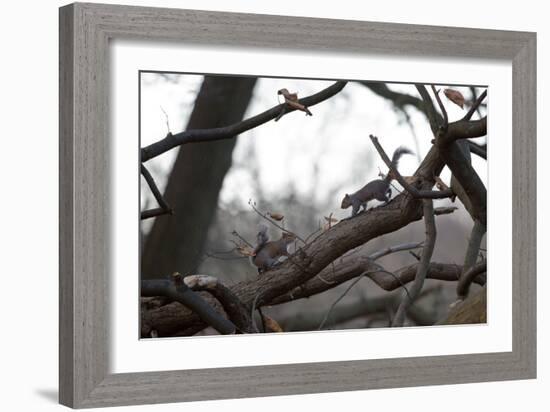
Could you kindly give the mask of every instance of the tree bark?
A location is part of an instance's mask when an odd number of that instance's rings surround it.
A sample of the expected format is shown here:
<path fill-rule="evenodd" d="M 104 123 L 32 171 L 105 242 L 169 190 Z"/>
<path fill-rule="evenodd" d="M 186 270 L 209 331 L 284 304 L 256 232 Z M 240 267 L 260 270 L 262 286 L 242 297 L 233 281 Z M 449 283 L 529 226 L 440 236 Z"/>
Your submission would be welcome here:
<path fill-rule="evenodd" d="M 174 211 L 174 215 L 157 217 L 151 231 L 146 239 L 142 255 L 141 279 L 150 279 L 177 271 L 183 274 L 193 270 L 198 263 L 206 240 L 208 229 L 216 211 L 219 193 L 225 176 L 231 165 L 233 150 L 237 139 L 228 139 L 214 142 L 185 145 L 180 148 L 164 193 L 164 198 Z M 242 120 L 251 99 L 256 79 L 240 77 L 208 77 L 204 79 L 186 129 L 199 129 L 225 126 Z"/>

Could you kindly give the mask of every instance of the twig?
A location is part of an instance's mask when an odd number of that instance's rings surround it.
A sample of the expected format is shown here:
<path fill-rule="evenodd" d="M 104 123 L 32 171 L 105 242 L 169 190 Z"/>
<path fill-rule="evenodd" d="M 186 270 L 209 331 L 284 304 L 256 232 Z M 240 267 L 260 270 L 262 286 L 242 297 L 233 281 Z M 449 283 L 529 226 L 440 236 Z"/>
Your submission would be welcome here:
<path fill-rule="evenodd" d="M 171 214 L 170 211 L 162 208 L 156 208 L 152 209 L 146 210 L 140 213 L 140 220 L 144 220 L 155 217 L 168 214 Z"/>
<path fill-rule="evenodd" d="M 171 134 L 171 131 L 169 123 L 169 119 L 168 115 L 165 110 L 164 110 L 162 106 L 160 106 L 161 111 L 164 113 L 166 119 L 167 133 L 170 134 Z"/>
<path fill-rule="evenodd" d="M 440 126 L 440 129 L 441 127 L 443 133 L 445 133 L 447 129 L 449 124 L 447 111 L 440 98 L 439 94 L 439 90 L 436 90 L 434 85 L 431 85 L 431 88 L 434 94 L 439 107 L 442 113 L 443 117 L 443 122 Z"/>
<path fill-rule="evenodd" d="M 388 255 L 394 253 L 402 251 L 406 251 L 422 247 L 424 242 L 416 242 L 412 243 L 406 243 L 388 247 L 371 254 L 370 254 L 368 258 L 374 261 L 380 258 Z"/>
<path fill-rule="evenodd" d="M 336 306 L 362 278 L 363 278 L 374 271 L 365 271 L 354 280 L 348 287 L 332 304 L 323 319 L 318 328 L 318 331 L 322 329 L 326 323 L 332 311 Z M 408 290 L 406 287 L 396 275 L 382 268 L 379 264 L 375 264 L 380 268 L 375 271 L 380 272 L 388 274 L 395 278 L 399 282 L 409 298 L 411 297 Z"/>
<path fill-rule="evenodd" d="M 156 209 L 152 209 L 141 212 L 141 220 L 146 219 L 151 217 L 158 216 L 164 214 L 173 214 L 173 211 L 164 199 L 154 180 L 152 176 L 145 166 L 142 163 L 140 170 L 142 175 L 146 181 L 152 193 L 160 207 Z"/>
<path fill-rule="evenodd" d="M 336 306 L 346 295 L 362 278 L 366 276 L 367 272 L 365 272 L 362 274 L 354 280 L 342 294 L 334 301 L 325 315 L 318 328 L 318 330 L 322 330 L 330 315 L 332 311 Z"/>
<path fill-rule="evenodd" d="M 293 235 L 304 244 L 306 244 L 305 240 L 303 239 L 298 235 L 294 232 L 286 229 L 282 226 L 280 225 L 272 219 L 267 216 L 267 213 L 263 214 L 256 208 L 251 200 L 250 199 L 248 203 L 254 211 L 260 216 L 276 227 L 285 232 Z"/>
<path fill-rule="evenodd" d="M 252 248 L 254 248 L 254 246 L 245 239 L 235 230 L 234 230 L 230 233 L 234 236 L 235 236 L 245 243 L 247 245 Z M 233 243 L 238 247 L 239 246 L 237 243 Z"/>
<path fill-rule="evenodd" d="M 481 95 L 477 98 L 463 118 L 462 120 L 466 121 L 470 120 L 473 115 L 479 107 L 480 105 L 486 97 L 487 95 L 487 89 L 485 89 Z"/>

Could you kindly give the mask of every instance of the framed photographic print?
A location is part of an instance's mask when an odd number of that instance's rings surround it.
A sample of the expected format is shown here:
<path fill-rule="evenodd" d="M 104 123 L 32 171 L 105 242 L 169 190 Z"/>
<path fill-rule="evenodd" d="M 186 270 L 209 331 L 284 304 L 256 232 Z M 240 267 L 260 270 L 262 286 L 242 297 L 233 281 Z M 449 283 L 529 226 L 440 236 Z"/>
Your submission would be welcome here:
<path fill-rule="evenodd" d="M 76 408 L 533 378 L 536 367 L 535 237 L 536 37 L 531 33 L 76 3 L 60 10 L 60 402 Z"/>

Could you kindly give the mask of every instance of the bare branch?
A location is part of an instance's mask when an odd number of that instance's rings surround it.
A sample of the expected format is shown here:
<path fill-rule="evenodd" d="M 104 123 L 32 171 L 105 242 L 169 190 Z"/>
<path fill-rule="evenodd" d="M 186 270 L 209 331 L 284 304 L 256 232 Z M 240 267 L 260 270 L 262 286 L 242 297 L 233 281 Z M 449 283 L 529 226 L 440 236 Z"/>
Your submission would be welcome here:
<path fill-rule="evenodd" d="M 474 279 L 478 277 L 481 273 L 486 273 L 487 269 L 487 261 L 483 261 L 473 266 L 467 271 L 462 275 L 457 286 L 457 294 L 460 299 L 464 299 L 468 295 L 470 286 Z"/>
<path fill-rule="evenodd" d="M 380 250 L 369 255 L 369 259 L 373 261 L 388 255 L 391 254 L 402 251 L 406 251 L 419 248 L 423 246 L 423 242 L 416 242 L 412 243 L 406 243 L 388 247 Z"/>
<path fill-rule="evenodd" d="M 446 131 L 449 125 L 448 115 L 445 107 L 443 104 L 439 95 L 439 90 L 436 90 L 434 85 L 431 85 L 432 92 L 434 93 L 436 100 L 441 111 L 443 116 L 443 121 L 440 125 L 439 127 L 444 131 Z"/>
<path fill-rule="evenodd" d="M 284 107 L 286 113 L 291 113 L 297 109 L 290 107 L 285 103 L 282 103 L 255 116 L 229 126 L 207 129 L 189 130 L 174 134 L 169 133 L 165 138 L 141 149 L 141 161 L 145 162 L 164 153 L 172 148 L 189 143 L 230 139 L 244 132 L 259 126 L 278 117 Z M 348 82 L 343 81 L 339 81 L 316 94 L 297 100 L 300 104 L 308 107 L 313 106 L 330 98 L 340 92 Z"/>
<path fill-rule="evenodd" d="M 431 130 L 434 135 L 436 135 L 440 124 L 441 124 L 442 120 L 441 116 L 439 114 L 435 109 L 433 102 L 425 86 L 421 84 L 415 84 L 416 88 L 421 96 L 424 106 L 424 111 L 428 118 Z"/>
<path fill-rule="evenodd" d="M 140 219 L 143 220 L 163 215 L 170 214 L 171 214 L 170 211 L 162 208 L 152 208 L 154 209 L 150 209 L 140 212 Z"/>
<path fill-rule="evenodd" d="M 487 146 L 485 145 L 480 145 L 472 141 L 468 141 L 471 153 L 473 153 L 482 158 L 486 160 L 487 160 Z"/>
<path fill-rule="evenodd" d="M 483 92 L 476 100 L 472 105 L 469 110 L 465 115 L 462 120 L 466 121 L 470 120 L 473 115 L 479 107 L 487 95 L 487 90 L 486 88 Z"/>
<path fill-rule="evenodd" d="M 152 176 L 145 166 L 141 163 L 141 173 L 148 185 L 160 208 L 152 209 L 141 212 L 141 218 L 142 220 L 156 216 L 167 214 L 172 214 L 173 211 L 164 199 L 154 180 Z"/>
<path fill-rule="evenodd" d="M 424 219 L 426 231 L 426 238 L 420 262 L 419 262 L 414 282 L 411 290 L 410 295 L 404 296 L 402 301 L 392 322 L 392 326 L 396 327 L 403 326 L 405 315 L 408 308 L 414 301 L 421 291 L 429 269 L 429 266 L 435 245 L 436 235 L 435 217 L 433 211 L 433 201 L 430 199 L 423 200 Z"/>
<path fill-rule="evenodd" d="M 266 220 L 271 224 L 279 229 L 284 232 L 294 235 L 299 240 L 303 243 L 306 244 L 306 243 L 307 242 L 294 232 L 284 228 L 284 227 L 280 225 L 272 219 L 267 216 L 267 213 L 263 214 L 257 209 L 251 200 L 249 200 L 249 204 L 255 213 L 256 213 L 261 217 Z"/>

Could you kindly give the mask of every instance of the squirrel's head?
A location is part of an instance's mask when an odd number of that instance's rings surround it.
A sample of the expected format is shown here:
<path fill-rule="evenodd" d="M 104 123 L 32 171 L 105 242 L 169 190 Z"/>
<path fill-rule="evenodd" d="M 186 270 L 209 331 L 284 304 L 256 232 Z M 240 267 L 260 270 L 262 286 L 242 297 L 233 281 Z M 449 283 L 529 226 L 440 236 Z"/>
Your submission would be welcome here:
<path fill-rule="evenodd" d="M 341 208 L 344 209 L 348 208 L 352 205 L 351 198 L 349 195 L 350 194 L 345 194 L 345 195 L 341 203 Z"/>
<path fill-rule="evenodd" d="M 288 244 L 294 242 L 296 239 L 297 238 L 295 234 L 288 232 L 283 232 L 282 237 L 283 241 Z"/>

